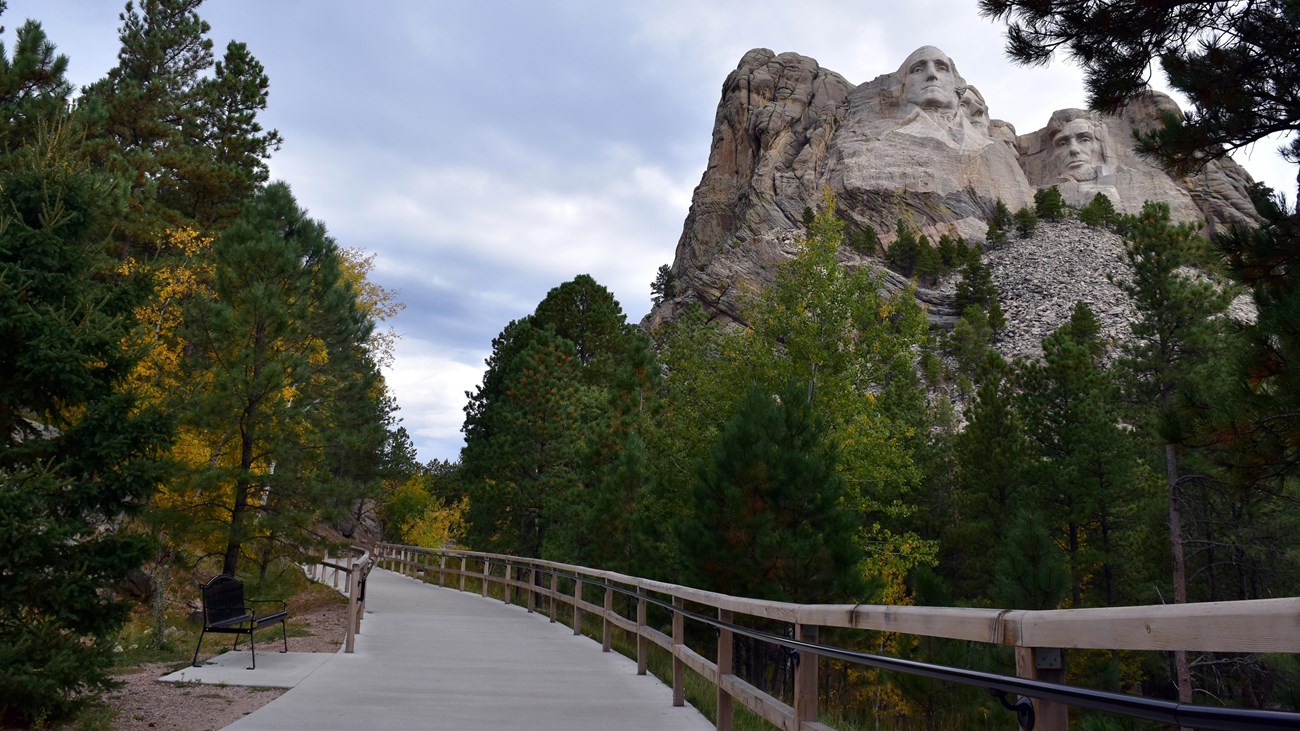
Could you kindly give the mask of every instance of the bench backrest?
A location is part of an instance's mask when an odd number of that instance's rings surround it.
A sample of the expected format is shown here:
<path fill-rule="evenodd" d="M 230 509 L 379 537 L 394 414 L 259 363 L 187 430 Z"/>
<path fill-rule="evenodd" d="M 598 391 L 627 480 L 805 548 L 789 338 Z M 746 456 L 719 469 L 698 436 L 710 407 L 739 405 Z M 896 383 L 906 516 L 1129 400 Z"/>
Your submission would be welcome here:
<path fill-rule="evenodd" d="M 221 574 L 214 577 L 200 587 L 203 605 L 205 625 L 209 626 L 246 615 L 243 582 L 228 575 Z"/>

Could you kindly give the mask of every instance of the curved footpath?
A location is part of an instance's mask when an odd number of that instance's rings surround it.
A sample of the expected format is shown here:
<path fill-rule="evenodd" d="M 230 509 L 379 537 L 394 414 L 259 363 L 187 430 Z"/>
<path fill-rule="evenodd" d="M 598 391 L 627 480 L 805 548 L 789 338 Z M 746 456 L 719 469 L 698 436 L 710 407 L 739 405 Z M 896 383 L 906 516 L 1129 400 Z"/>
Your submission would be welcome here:
<path fill-rule="evenodd" d="M 354 654 L 337 653 L 279 699 L 225 728 L 235 731 L 306 729 L 318 731 L 333 729 L 612 729 L 649 731 L 714 728 L 695 708 L 671 706 L 671 690 L 651 675 L 636 676 L 634 661 L 616 653 L 603 653 L 598 642 L 573 635 L 570 627 L 500 601 L 430 585 L 377 568 L 370 575 L 365 616 Z"/>

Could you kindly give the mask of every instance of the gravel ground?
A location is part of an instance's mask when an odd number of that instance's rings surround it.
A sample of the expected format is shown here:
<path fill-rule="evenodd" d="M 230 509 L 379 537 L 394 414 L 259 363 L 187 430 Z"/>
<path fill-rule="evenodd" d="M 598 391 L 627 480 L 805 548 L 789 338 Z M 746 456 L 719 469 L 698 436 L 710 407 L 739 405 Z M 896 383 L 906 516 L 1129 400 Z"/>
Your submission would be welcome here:
<path fill-rule="evenodd" d="M 155 663 L 138 666 L 135 672 L 115 677 L 126 684 L 106 698 L 116 715 L 112 728 L 122 731 L 216 731 L 265 705 L 287 691 L 280 689 L 160 683 L 157 679 L 175 669 L 175 663 Z M 291 618 L 295 625 L 306 625 L 310 635 L 288 638 L 289 652 L 337 652 L 342 645 L 345 635 L 347 602 L 320 603 L 310 608 L 295 612 L 291 601 Z"/>

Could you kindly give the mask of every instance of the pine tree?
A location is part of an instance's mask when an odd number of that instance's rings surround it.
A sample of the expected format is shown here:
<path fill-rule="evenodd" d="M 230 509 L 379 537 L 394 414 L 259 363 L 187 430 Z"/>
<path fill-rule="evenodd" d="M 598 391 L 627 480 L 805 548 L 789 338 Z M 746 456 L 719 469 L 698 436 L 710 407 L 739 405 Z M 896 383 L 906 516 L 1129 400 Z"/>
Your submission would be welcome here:
<path fill-rule="evenodd" d="M 990 225 L 994 225 L 1004 231 L 1010 229 L 1014 222 L 1013 214 L 1001 199 L 997 199 L 995 203 L 993 214 L 990 220 Z"/>
<path fill-rule="evenodd" d="M 563 535 L 557 547 L 551 529 L 567 520 L 582 524 L 586 508 L 574 494 L 580 474 L 585 431 L 600 415 L 599 404 L 589 388 L 582 387 L 582 371 L 572 342 L 526 321 L 512 324 L 503 344 L 515 353 L 500 362 L 498 372 L 489 374 L 501 390 L 482 404 L 480 421 L 467 436 L 461 459 L 465 482 L 471 499 L 468 526 L 470 544 L 479 549 L 535 557 L 558 554 L 565 557 L 585 550 L 579 543 L 589 537 L 574 533 Z"/>
<path fill-rule="evenodd" d="M 1083 302 L 1077 303 L 1070 321 L 1043 340 L 1044 361 L 1024 364 L 1018 369 L 1019 405 L 1035 464 L 1029 477 L 1038 514 L 1047 519 L 1055 541 L 1063 547 L 1069 572 L 1071 607 L 1084 606 L 1084 587 L 1101 584 L 1101 602 L 1111 606 L 1116 600 L 1119 524 L 1125 502 L 1131 502 L 1129 486 L 1136 482 L 1136 457 L 1130 436 L 1120 427 L 1121 417 L 1114 376 L 1100 366 L 1104 349 L 1095 317 Z"/>
<path fill-rule="evenodd" d="M 673 300 L 676 296 L 676 286 L 675 277 L 670 266 L 665 264 L 660 266 L 656 273 L 656 277 L 651 284 L 652 302 L 655 307 L 667 300 Z"/>
<path fill-rule="evenodd" d="M 138 5 L 128 2 L 120 19 L 118 65 L 103 79 L 85 89 L 80 102 L 90 126 L 96 157 L 103 166 L 126 177 L 129 183 L 129 215 L 118 232 L 125 254 L 150 254 L 159 250 L 164 230 L 183 227 L 187 222 L 181 214 L 159 203 L 159 198 L 173 195 L 185 176 L 184 169 L 194 163 L 194 150 L 181 127 L 202 106 L 202 74 L 212 67 L 212 42 L 205 37 L 211 28 L 196 12 L 202 0 L 144 0 Z"/>
<path fill-rule="evenodd" d="M 267 160 L 272 152 L 279 149 L 282 140 L 277 130 L 264 131 L 256 116 L 267 107 L 269 81 L 263 67 L 243 43 L 231 40 L 222 59 L 216 62 L 213 76 L 202 80 L 198 89 L 199 107 L 181 120 L 180 130 L 189 153 L 195 157 L 193 164 L 177 170 L 177 186 L 160 191 L 160 202 L 192 219 L 203 230 L 219 231 L 238 214 L 241 207 L 269 177 Z"/>
<path fill-rule="evenodd" d="M 979 258 L 972 258 L 963 269 L 961 278 L 956 286 L 954 304 L 964 312 L 967 307 L 974 306 L 980 308 L 987 316 L 989 325 L 995 333 L 1000 332 L 1005 325 L 1005 315 L 1000 305 L 1000 295 L 997 288 L 993 283 L 991 271 Z"/>
<path fill-rule="evenodd" d="M 1010 523 L 1003 552 L 994 573 L 993 599 L 1000 607 L 1035 610 L 1055 610 L 1068 590 L 1069 578 L 1061 557 L 1048 532 L 1040 515 L 1028 512 L 1019 512 Z"/>
<path fill-rule="evenodd" d="M 855 537 L 855 519 L 847 506 L 847 491 L 836 470 L 836 450 L 828 435 L 826 422 L 816 412 L 802 383 L 783 388 L 779 398 L 758 387 L 752 387 L 716 442 L 710 459 L 692 488 L 692 518 L 683 528 L 684 558 L 691 584 L 729 594 L 804 603 L 843 601 L 859 597 L 863 588 L 857 566 L 863 555 Z"/>
<path fill-rule="evenodd" d="M 1034 197 L 1034 211 L 1038 217 L 1052 221 L 1060 220 L 1065 214 L 1065 204 L 1058 187 L 1054 185 L 1047 188 L 1036 190 Z"/>
<path fill-rule="evenodd" d="M 1020 208 L 1014 215 L 1016 231 L 1021 238 L 1027 238 L 1033 235 L 1037 227 L 1038 217 L 1033 210 L 1026 208 Z"/>
<path fill-rule="evenodd" d="M 998 354 L 989 351 L 977 377 L 977 391 L 969 409 L 967 427 L 956 436 L 954 447 L 957 465 L 957 484 L 954 499 L 955 518 L 942 542 L 944 574 L 953 577 L 955 591 L 962 597 L 980 597 L 987 593 L 986 582 L 998 557 L 1000 536 L 1005 535 L 1007 519 L 1020 499 L 1019 491 L 1028 468 L 1023 427 L 1014 401 L 1008 366 Z"/>
<path fill-rule="evenodd" d="M 618 363 L 629 348 L 631 329 L 621 308 L 611 292 L 584 273 L 552 289 L 538 305 L 532 319 L 535 327 L 550 329 L 573 344 L 579 362 L 583 368 L 584 382 L 590 385 L 607 383 L 612 379 Z"/>
<path fill-rule="evenodd" d="M 341 277 L 338 247 L 320 224 L 298 208 L 287 186 L 278 182 L 262 191 L 217 242 L 213 298 L 193 300 L 186 309 L 185 336 L 192 348 L 185 364 L 196 390 L 188 396 L 188 425 L 208 433 L 214 450 L 213 469 L 194 476 L 201 489 L 226 492 L 223 573 L 234 574 L 251 538 L 273 534 L 290 545 L 301 545 L 301 528 L 326 505 L 348 501 L 335 488 L 368 481 L 379 466 L 362 467 L 351 460 L 370 459 L 381 449 L 386 417 L 377 368 L 364 348 L 374 324 L 358 309 L 355 294 Z M 354 474 L 340 484 L 343 474 L 355 468 L 366 474 Z M 216 457 L 229 452 L 229 463 Z"/>
<path fill-rule="evenodd" d="M 1215 399 L 1204 394 L 1222 387 L 1221 366 L 1228 361 L 1223 316 L 1231 296 L 1211 282 L 1186 275 L 1179 268 L 1197 263 L 1204 245 L 1191 225 L 1171 223 L 1168 205 L 1149 202 L 1138 216 L 1127 218 L 1129 234 L 1125 258 L 1134 275 L 1117 285 L 1132 299 L 1139 317 L 1131 324 L 1133 337 L 1126 343 L 1121 364 L 1128 372 L 1129 401 L 1150 406 L 1140 411 L 1144 436 L 1160 449 L 1168 497 L 1168 520 L 1172 562 L 1173 602 L 1188 602 L 1184 536 L 1184 502 L 1180 492 L 1186 474 L 1183 462 L 1197 410 Z M 1190 699 L 1191 685 L 1185 653 L 1176 653 L 1180 699 Z"/>
<path fill-rule="evenodd" d="M 282 141 L 276 131 L 265 131 L 255 118 L 267 105 L 268 80 L 263 68 L 243 43 L 230 42 L 221 61 L 214 63 L 210 27 L 197 12 L 203 0 L 144 0 L 127 3 L 121 18 L 119 62 L 105 78 L 86 88 L 79 104 L 96 140 L 96 158 L 105 166 L 130 178 L 130 220 L 117 232 L 126 253 L 152 254 L 165 249 L 165 230 L 194 226 L 213 235 L 229 224 L 268 176 L 266 160 Z"/>
<path fill-rule="evenodd" d="M 39 22 L 28 20 L 17 31 L 16 44 L 11 56 L 0 43 L 0 150 L 12 151 L 34 139 L 41 123 L 56 118 L 66 111 L 73 86 L 65 77 L 69 58 L 61 54 L 55 55 L 55 45 L 47 38 Z"/>
<path fill-rule="evenodd" d="M 896 240 L 889 246 L 885 256 L 886 262 L 906 277 L 911 277 L 915 270 L 920 253 L 919 241 L 916 233 L 901 217 L 896 224 Z"/>
<path fill-rule="evenodd" d="M 942 264 L 943 270 L 945 274 L 954 270 L 962 263 L 960 251 L 956 242 L 947 234 L 942 234 L 936 247 Z"/>
<path fill-rule="evenodd" d="M 863 230 L 848 237 L 849 248 L 856 253 L 863 256 L 876 256 L 883 248 L 877 232 L 870 223 L 864 225 Z"/>
<path fill-rule="evenodd" d="M 658 372 L 644 338 L 630 327 L 611 293 L 586 274 L 552 289 L 529 317 L 510 323 L 495 341 L 484 380 L 467 405 L 462 469 L 471 497 L 468 538 L 478 547 L 572 561 L 601 556 L 594 542 L 601 517 L 595 513 L 599 489 L 632 431 L 629 398 L 641 404 Z"/>
<path fill-rule="evenodd" d="M 1042 64 L 1058 51 L 1079 62 L 1084 70 L 1090 108 L 1112 112 L 1148 88 L 1150 64 L 1158 59 L 1172 86 L 1192 103 L 1185 116 L 1168 115 L 1162 128 L 1142 138 L 1142 151 L 1156 155 L 1179 177 L 1200 168 L 1207 160 L 1217 159 L 1275 133 L 1291 133 L 1300 128 L 1300 107 L 1292 90 L 1300 72 L 1300 51 L 1295 42 L 1300 23 L 1292 0 L 1267 0 L 1249 3 L 1224 3 L 1205 0 L 1157 5 L 1132 0 L 1082 5 L 1065 0 L 980 0 L 981 13 L 989 18 L 1009 20 L 1007 54 L 1024 64 Z M 1293 136 L 1286 146 L 1288 160 L 1300 160 L 1300 137 Z"/>
<path fill-rule="evenodd" d="M 1111 201 L 1104 193 L 1098 192 L 1089 203 L 1079 211 L 1079 220 L 1091 227 L 1110 227 L 1114 224 L 1118 215 Z"/>
<path fill-rule="evenodd" d="M 142 407 L 134 393 L 121 387 L 134 364 L 134 354 L 124 348 L 134 323 L 134 309 L 146 300 L 149 282 L 121 274 L 105 251 L 106 234 L 125 209 L 121 185 L 86 159 L 73 124 L 59 119 L 42 119 L 29 143 L 0 155 L 0 371 L 0 473 L 5 479 L 0 494 L 0 679 L 0 720 L 27 724 L 61 719 L 109 686 L 114 638 L 126 618 L 128 607 L 105 590 L 139 567 L 151 550 L 151 538 L 131 530 L 131 517 L 140 511 L 165 473 L 159 457 L 172 436 L 169 421 L 156 410 Z"/>

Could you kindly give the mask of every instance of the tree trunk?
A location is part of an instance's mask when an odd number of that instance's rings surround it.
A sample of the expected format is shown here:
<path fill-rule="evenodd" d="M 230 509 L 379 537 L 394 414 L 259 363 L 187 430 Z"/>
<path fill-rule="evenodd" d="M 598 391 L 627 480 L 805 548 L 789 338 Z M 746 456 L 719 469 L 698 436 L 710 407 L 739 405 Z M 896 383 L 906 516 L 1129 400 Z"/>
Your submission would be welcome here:
<path fill-rule="evenodd" d="M 246 428 L 241 427 L 241 456 L 240 469 L 236 481 L 234 498 L 227 544 L 223 564 L 222 573 L 235 577 L 242 544 L 243 524 L 248 508 L 248 499 L 251 488 L 253 453 L 253 438 Z"/>
<path fill-rule="evenodd" d="M 1187 604 L 1186 568 L 1183 543 L 1180 499 L 1178 455 L 1175 444 L 1166 444 L 1165 449 L 1169 510 L 1169 521 L 1172 561 L 1174 604 Z M 1188 658 L 1185 650 L 1175 650 L 1174 661 L 1179 703 L 1190 703 L 1192 699 L 1192 688 Z"/>

